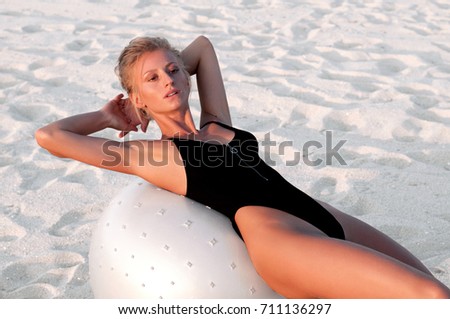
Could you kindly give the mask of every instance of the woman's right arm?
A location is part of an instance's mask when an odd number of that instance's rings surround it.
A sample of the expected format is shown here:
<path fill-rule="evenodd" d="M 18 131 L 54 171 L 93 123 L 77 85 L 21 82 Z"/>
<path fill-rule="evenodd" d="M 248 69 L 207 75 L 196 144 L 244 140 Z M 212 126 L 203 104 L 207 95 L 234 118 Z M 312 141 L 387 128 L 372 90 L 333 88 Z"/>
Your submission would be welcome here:
<path fill-rule="evenodd" d="M 122 172 L 130 174 L 134 174 L 132 162 L 133 158 L 132 142 L 121 142 L 97 137 L 89 136 L 89 135 L 107 128 L 113 128 L 121 131 L 120 136 L 124 136 L 128 131 L 136 131 L 138 123 L 124 112 L 125 100 L 122 99 L 123 95 L 119 95 L 107 103 L 101 110 L 93 112 L 72 116 L 49 124 L 37 130 L 35 134 L 35 137 L 39 145 L 47 150 L 55 156 L 74 159 L 94 166 Z"/>
<path fill-rule="evenodd" d="M 218 121 L 231 126 L 231 118 L 227 98 L 218 60 L 213 46 L 209 40 L 203 36 L 199 36 L 189 45 L 182 51 L 181 55 L 186 68 L 190 75 L 196 75 L 197 83 L 201 106 L 201 112 L 200 127 L 209 121 Z"/>

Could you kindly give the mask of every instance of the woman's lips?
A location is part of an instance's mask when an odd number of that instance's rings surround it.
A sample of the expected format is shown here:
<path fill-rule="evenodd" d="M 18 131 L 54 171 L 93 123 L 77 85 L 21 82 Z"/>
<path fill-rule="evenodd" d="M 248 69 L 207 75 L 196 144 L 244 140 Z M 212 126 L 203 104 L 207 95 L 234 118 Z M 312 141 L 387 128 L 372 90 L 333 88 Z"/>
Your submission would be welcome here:
<path fill-rule="evenodd" d="M 176 95 L 180 93 L 180 91 L 176 89 L 174 89 L 170 91 L 165 95 L 165 98 L 169 98 Z"/>

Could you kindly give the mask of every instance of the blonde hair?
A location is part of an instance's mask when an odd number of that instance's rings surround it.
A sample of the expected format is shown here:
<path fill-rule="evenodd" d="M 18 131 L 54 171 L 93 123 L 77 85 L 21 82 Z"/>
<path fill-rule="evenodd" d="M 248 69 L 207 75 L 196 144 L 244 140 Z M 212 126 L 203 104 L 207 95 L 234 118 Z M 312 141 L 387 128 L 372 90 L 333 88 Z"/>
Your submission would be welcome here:
<path fill-rule="evenodd" d="M 152 52 L 158 50 L 166 50 L 173 53 L 177 58 L 181 68 L 189 80 L 189 75 L 186 70 L 180 55 L 180 51 L 171 46 L 169 42 L 165 38 L 157 37 L 137 37 L 129 42 L 129 43 L 122 51 L 118 59 L 118 63 L 115 68 L 115 72 L 118 77 L 123 88 L 128 94 L 132 93 L 134 89 L 133 72 L 133 68 L 140 56 L 147 52 Z"/>

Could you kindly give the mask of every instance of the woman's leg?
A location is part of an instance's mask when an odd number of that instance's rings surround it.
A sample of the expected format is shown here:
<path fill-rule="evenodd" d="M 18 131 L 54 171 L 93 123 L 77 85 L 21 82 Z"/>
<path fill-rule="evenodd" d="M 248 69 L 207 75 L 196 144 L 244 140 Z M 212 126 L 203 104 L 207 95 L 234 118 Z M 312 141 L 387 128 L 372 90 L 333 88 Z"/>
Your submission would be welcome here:
<path fill-rule="evenodd" d="M 431 273 L 422 262 L 401 245 L 385 234 L 379 231 L 373 227 L 349 215 L 342 212 L 328 204 L 323 202 L 318 202 L 336 218 L 344 229 L 347 240 L 375 250 L 392 257 L 409 265 L 427 274 L 432 275 Z"/>
<path fill-rule="evenodd" d="M 291 298 L 450 298 L 450 291 L 430 275 L 376 250 L 351 241 L 346 241 L 330 238 L 315 227 L 294 216 L 278 210 L 256 206 L 249 206 L 240 209 L 236 215 L 236 221 L 247 246 L 250 257 L 256 269 L 269 286 L 282 295 Z"/>

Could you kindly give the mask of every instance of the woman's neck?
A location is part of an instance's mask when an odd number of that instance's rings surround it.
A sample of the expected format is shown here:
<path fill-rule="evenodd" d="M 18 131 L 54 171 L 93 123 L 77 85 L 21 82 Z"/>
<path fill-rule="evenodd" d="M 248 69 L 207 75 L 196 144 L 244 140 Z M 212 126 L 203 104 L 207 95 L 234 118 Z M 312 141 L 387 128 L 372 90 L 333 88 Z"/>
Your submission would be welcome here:
<path fill-rule="evenodd" d="M 173 137 L 185 137 L 199 134 L 197 129 L 191 113 L 189 109 L 182 113 L 178 113 L 174 114 L 161 116 L 154 119 L 161 131 L 162 139 L 165 139 Z"/>

